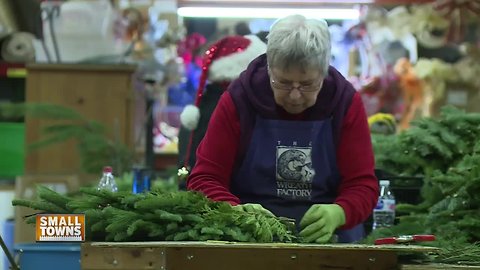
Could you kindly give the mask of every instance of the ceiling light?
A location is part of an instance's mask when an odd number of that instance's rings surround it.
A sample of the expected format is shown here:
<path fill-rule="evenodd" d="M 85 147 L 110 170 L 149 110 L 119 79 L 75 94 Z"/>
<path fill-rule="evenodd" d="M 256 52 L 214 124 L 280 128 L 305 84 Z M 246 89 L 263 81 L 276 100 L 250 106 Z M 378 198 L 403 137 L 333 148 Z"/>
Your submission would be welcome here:
<path fill-rule="evenodd" d="M 311 9 L 303 8 L 305 9 L 285 8 L 238 8 L 230 7 L 232 8 L 220 7 L 181 7 L 177 9 L 178 15 L 182 17 L 203 17 L 226 18 L 257 18 L 274 19 L 283 17 L 294 14 L 298 14 L 303 15 L 308 18 L 326 19 L 335 20 L 355 20 L 359 19 L 359 10 L 351 8 L 319 8 Z"/>

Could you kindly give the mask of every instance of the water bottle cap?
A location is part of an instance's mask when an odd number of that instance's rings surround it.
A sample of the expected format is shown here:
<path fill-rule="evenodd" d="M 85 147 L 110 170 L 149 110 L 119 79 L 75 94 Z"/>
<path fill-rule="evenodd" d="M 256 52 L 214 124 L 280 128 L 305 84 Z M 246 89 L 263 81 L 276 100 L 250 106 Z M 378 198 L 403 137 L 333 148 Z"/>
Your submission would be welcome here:
<path fill-rule="evenodd" d="M 112 167 L 108 166 L 106 166 L 103 168 L 103 172 L 106 173 L 112 173 Z"/>
<path fill-rule="evenodd" d="M 381 186 L 389 186 L 390 185 L 390 181 L 388 180 L 381 180 L 380 183 Z"/>

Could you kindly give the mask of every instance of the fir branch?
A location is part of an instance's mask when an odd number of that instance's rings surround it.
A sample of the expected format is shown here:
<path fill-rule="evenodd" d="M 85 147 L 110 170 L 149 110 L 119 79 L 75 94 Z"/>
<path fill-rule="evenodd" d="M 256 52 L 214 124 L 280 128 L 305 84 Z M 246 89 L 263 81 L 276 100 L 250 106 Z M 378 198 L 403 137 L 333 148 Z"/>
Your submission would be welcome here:
<path fill-rule="evenodd" d="M 434 256 L 433 261 L 440 263 L 450 264 L 473 265 L 480 265 L 480 243 L 473 243 L 469 245 L 452 245 L 450 244 L 444 247 L 438 255 Z"/>
<path fill-rule="evenodd" d="M 117 233 L 126 232 L 129 226 L 134 222 L 142 218 L 142 215 L 135 212 L 129 211 L 124 210 L 112 207 L 107 207 L 103 210 L 108 221 L 109 225 L 105 227 L 105 231 L 109 233 Z"/>
<path fill-rule="evenodd" d="M 10 117 L 22 117 L 26 116 L 34 118 L 64 120 L 84 120 L 83 116 L 74 110 L 61 106 L 55 104 L 41 103 L 4 103 L 0 105 L 0 115 Z"/>
<path fill-rule="evenodd" d="M 25 223 L 30 224 L 36 224 L 36 215 L 32 215 L 28 216 L 24 218 L 25 222 Z"/>
<path fill-rule="evenodd" d="M 105 164 L 113 164 L 119 174 L 130 169 L 134 157 L 132 151 L 125 145 L 109 138 L 107 131 L 104 126 L 100 123 L 86 118 L 73 109 L 53 104 L 31 103 L 26 103 L 14 104 L 8 103 L 0 105 L 0 115 L 8 118 L 17 117 L 25 117 L 48 120 L 48 125 L 43 127 L 42 131 L 43 135 L 39 140 L 27 146 L 28 150 L 37 150 L 41 148 L 71 140 L 75 140 L 80 158 L 82 169 L 88 173 L 98 173 Z"/>
<path fill-rule="evenodd" d="M 420 205 L 404 204 L 401 203 L 396 205 L 396 212 L 400 214 L 420 213 L 421 213 L 425 212 L 426 208 L 424 205 Z"/>
<path fill-rule="evenodd" d="M 127 192 L 114 192 L 103 189 L 99 189 L 90 187 L 83 187 L 79 189 L 82 193 L 101 198 L 111 203 L 117 203 L 122 201 L 123 197 L 131 193 Z"/>
<path fill-rule="evenodd" d="M 23 199 L 16 199 L 12 200 L 12 205 L 15 206 L 22 206 L 30 208 L 36 210 L 40 210 L 45 211 L 45 212 L 54 214 L 55 213 L 62 214 L 66 214 L 69 212 L 64 209 L 52 203 L 44 201 L 35 201 Z"/>
<path fill-rule="evenodd" d="M 453 166 L 466 154 L 471 154 L 474 146 L 480 136 L 480 114 L 476 113 L 466 113 L 456 108 L 448 107 L 442 108 L 441 119 L 426 118 L 422 118 L 413 122 L 411 128 L 395 136 L 376 135 L 372 135 L 372 141 L 375 153 L 377 167 L 392 173 L 403 175 L 415 175 L 420 174 L 428 177 L 431 172 L 438 170 L 444 172 L 446 168 Z"/>
<path fill-rule="evenodd" d="M 102 209 L 110 205 L 110 201 L 106 200 L 105 198 L 90 196 L 86 196 L 81 198 L 75 199 L 71 201 L 67 204 L 67 207 L 73 211 L 75 213 L 82 213 L 88 210 L 93 209 Z"/>
<path fill-rule="evenodd" d="M 72 199 L 59 193 L 54 191 L 47 187 L 42 185 L 37 185 L 36 188 L 38 197 L 43 200 L 51 203 L 54 204 L 60 208 L 67 212 L 72 209 L 70 209 L 67 204 L 72 200 Z"/>
<path fill-rule="evenodd" d="M 268 242 L 276 241 L 289 242 L 295 239 L 292 231 L 276 217 L 268 216 L 258 213 L 250 213 L 239 211 L 226 202 L 214 202 L 207 198 L 202 193 L 181 191 L 171 192 L 160 192 L 139 194 L 123 193 L 113 193 L 92 188 L 82 188 L 80 192 L 84 196 L 78 196 L 74 198 L 62 196 L 46 188 L 40 188 L 42 195 L 42 201 L 15 200 L 13 205 L 21 205 L 48 212 L 59 212 L 59 209 L 53 209 L 58 204 L 63 205 L 75 213 L 85 213 L 87 221 L 87 239 L 98 241 L 125 241 L 172 240 L 176 241 L 185 240 L 214 240 Z"/>

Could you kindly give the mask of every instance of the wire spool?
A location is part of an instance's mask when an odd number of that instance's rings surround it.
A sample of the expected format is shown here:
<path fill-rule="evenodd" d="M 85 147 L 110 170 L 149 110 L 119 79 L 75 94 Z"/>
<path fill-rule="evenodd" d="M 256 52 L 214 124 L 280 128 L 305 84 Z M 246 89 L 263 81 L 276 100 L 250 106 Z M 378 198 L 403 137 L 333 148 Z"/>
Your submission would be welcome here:
<path fill-rule="evenodd" d="M 446 35 L 448 34 L 446 30 L 442 35 L 436 35 L 431 31 L 427 29 L 424 29 L 424 30 L 416 34 L 417 40 L 421 45 L 427 48 L 432 49 L 439 48 L 445 46 L 447 43 L 447 39 Z"/>
<path fill-rule="evenodd" d="M 31 62 L 35 60 L 35 51 L 33 43 L 34 37 L 32 34 L 24 32 L 19 32 L 8 35 L 0 41 L 0 58 L 5 61 L 10 62 Z"/>

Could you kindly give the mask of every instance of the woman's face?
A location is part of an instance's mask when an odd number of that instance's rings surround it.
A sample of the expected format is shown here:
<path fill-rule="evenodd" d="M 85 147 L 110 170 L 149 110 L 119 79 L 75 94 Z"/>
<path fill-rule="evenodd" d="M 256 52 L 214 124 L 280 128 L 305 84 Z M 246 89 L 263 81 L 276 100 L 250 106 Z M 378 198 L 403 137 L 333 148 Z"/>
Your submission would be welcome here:
<path fill-rule="evenodd" d="M 319 92 L 322 87 L 324 78 L 320 70 L 312 69 L 305 70 L 299 67 L 292 67 L 286 70 L 273 67 L 269 69 L 270 83 L 274 94 L 274 98 L 277 104 L 285 109 L 288 113 L 297 114 L 302 112 L 315 104 Z"/>

